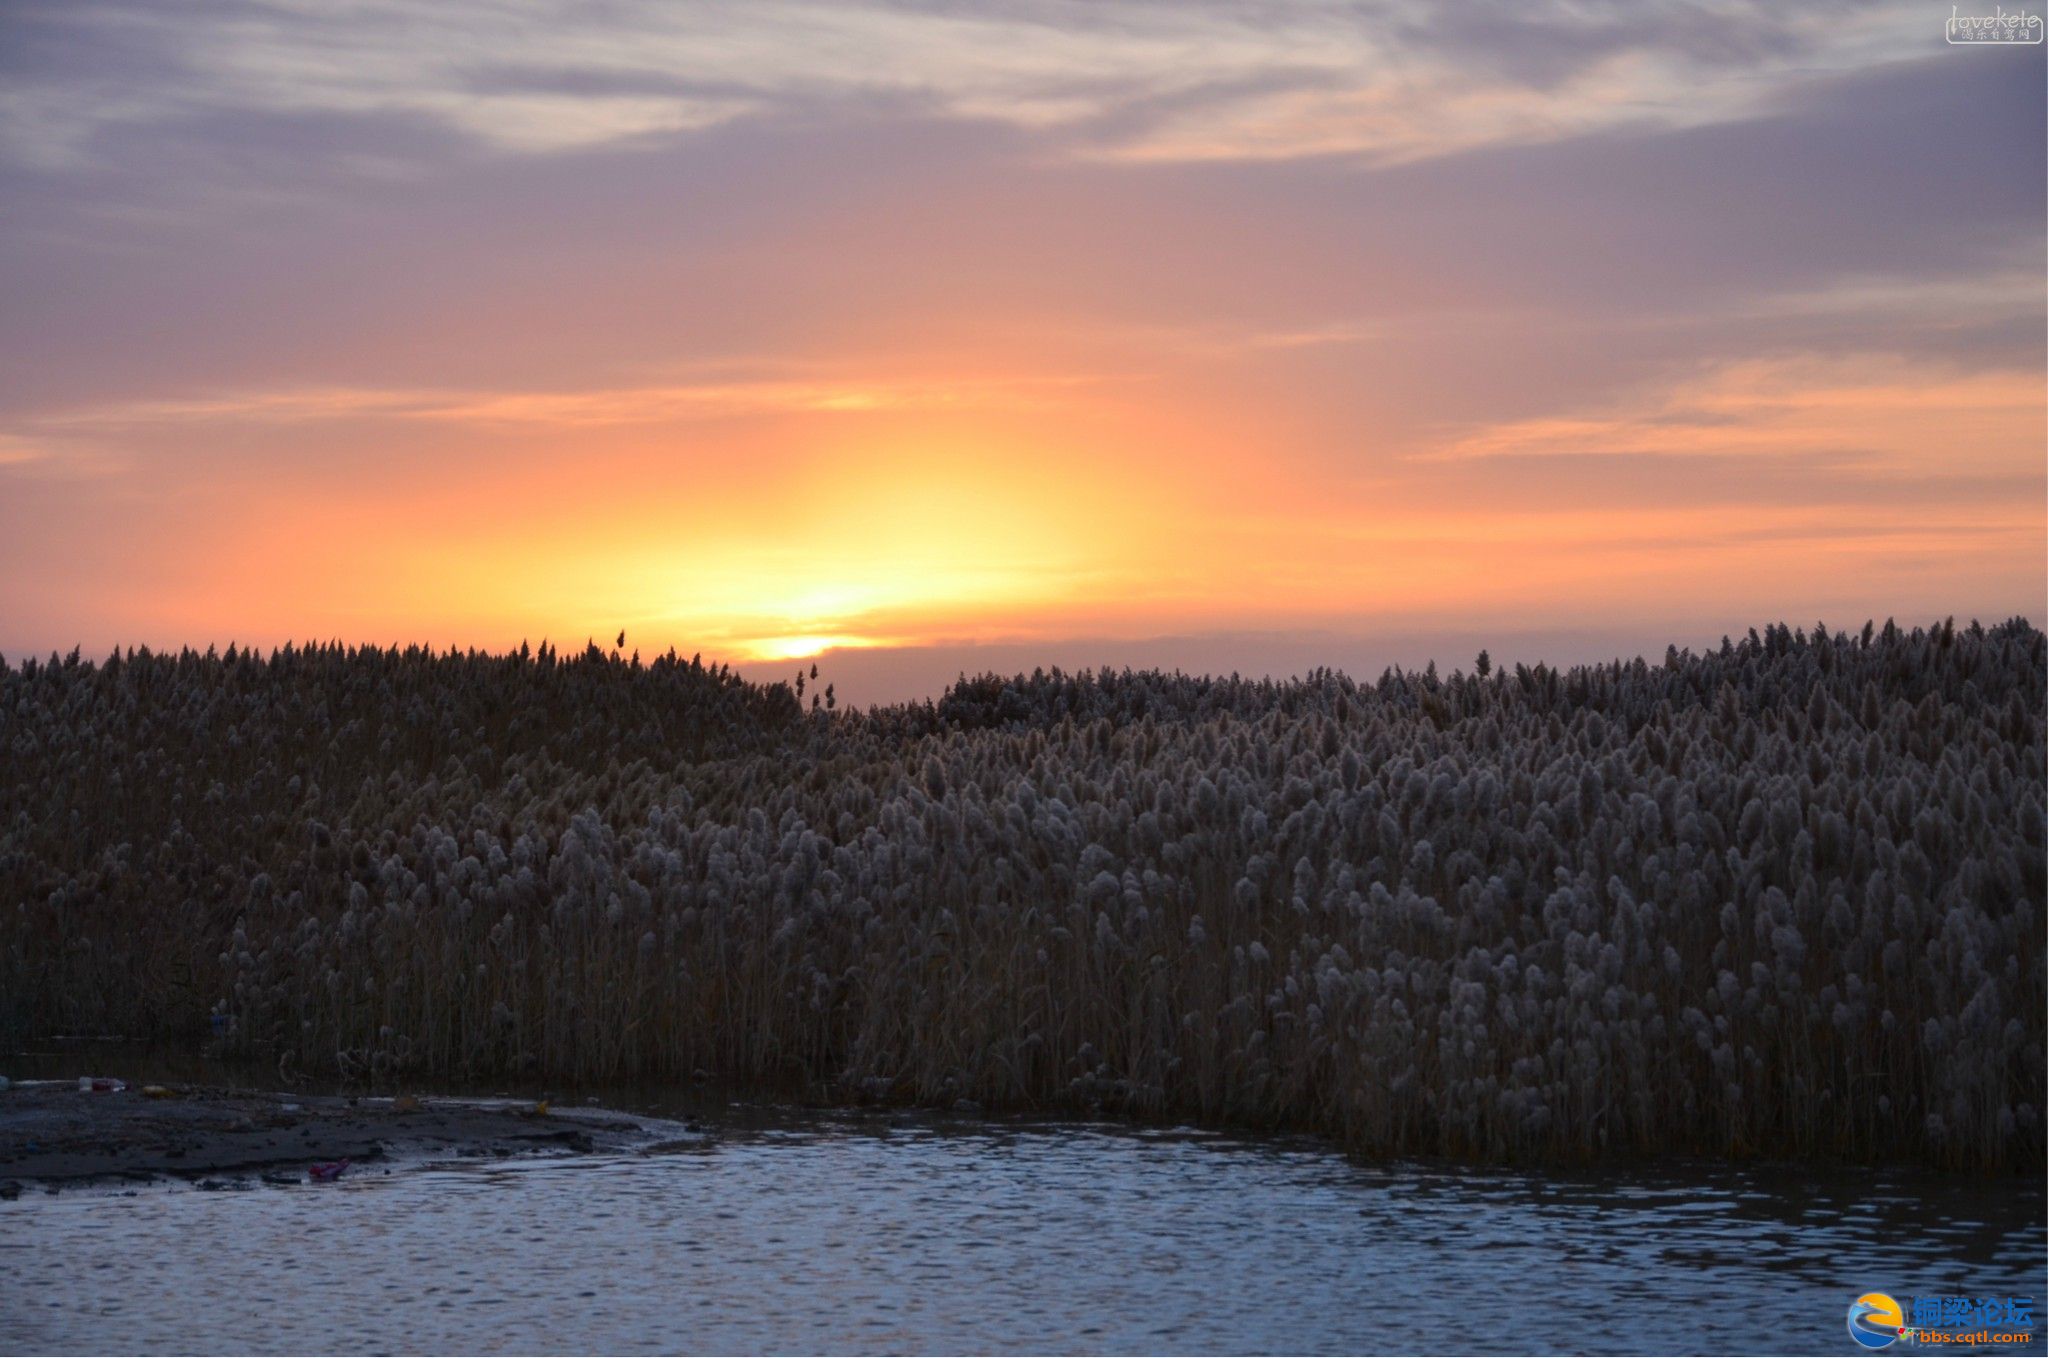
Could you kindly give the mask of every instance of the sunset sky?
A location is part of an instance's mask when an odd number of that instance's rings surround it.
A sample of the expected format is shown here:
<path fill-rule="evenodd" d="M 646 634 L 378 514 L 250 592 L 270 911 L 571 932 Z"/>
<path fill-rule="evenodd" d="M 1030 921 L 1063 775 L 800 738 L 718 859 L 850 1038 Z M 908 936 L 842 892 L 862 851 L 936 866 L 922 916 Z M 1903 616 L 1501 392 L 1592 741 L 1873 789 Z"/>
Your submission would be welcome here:
<path fill-rule="evenodd" d="M 959 670 L 1110 663 L 1274 673 L 1500 655 L 1568 661 L 1708 644 L 1766 621 L 2043 617 L 2048 551 L 2043 48 L 1949 46 L 1949 4 L 1463 5 L 935 3 L 50 3 L 0 8 L 0 652 L 336 639 L 491 647 L 628 634 L 629 649 L 698 651 L 778 675 L 813 653 L 855 700 L 929 693 Z"/>

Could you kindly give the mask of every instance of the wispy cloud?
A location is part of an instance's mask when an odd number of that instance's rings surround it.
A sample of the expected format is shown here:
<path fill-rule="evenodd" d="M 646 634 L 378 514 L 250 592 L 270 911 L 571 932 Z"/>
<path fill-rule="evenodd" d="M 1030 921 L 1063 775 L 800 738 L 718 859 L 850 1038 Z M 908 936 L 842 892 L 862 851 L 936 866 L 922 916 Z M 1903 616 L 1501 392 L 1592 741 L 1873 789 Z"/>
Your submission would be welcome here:
<path fill-rule="evenodd" d="M 43 445 L 24 438 L 0 433 L 0 468 L 15 467 L 45 461 L 50 457 L 50 450 Z"/>
<path fill-rule="evenodd" d="M 1958 467 L 2030 457 L 2038 451 L 2039 423 L 2048 406 L 2037 374 L 2007 370 L 1984 372 L 1938 371 L 1888 358 L 1806 358 L 1741 361 L 1605 412 L 1506 421 L 1465 434 L 1416 456 L 1424 461 L 1605 455 L 1655 457 L 1753 453 L 1778 458 L 1853 452 L 1900 467 L 1936 462 Z"/>
<path fill-rule="evenodd" d="M 31 480 L 42 484 L 103 482 L 118 475 L 127 463 L 118 452 L 91 440 L 44 433 L 30 435 L 0 432 L 0 476 L 14 479 L 17 486 Z"/>
<path fill-rule="evenodd" d="M 1101 381 L 1096 378 L 1033 377 L 940 381 L 742 381 L 624 387 L 574 391 L 506 391 L 412 390 L 323 387 L 159 400 L 124 401 L 54 413 L 36 422 L 49 428 L 108 429 L 179 423 L 229 423 L 292 424 L 353 420 L 393 420 L 574 427 L 622 426 L 771 413 L 853 414 L 911 410 L 1042 408 L 1060 401 L 1064 393 Z M 0 444 L 0 463 L 6 460 L 6 444 Z"/>
<path fill-rule="evenodd" d="M 1246 347 L 1255 350 L 1282 350 L 1353 344 L 1386 337 L 1392 327 L 1383 322 L 1334 322 L 1326 324 L 1282 331 L 1263 331 L 1252 334 L 1244 342 Z"/>
<path fill-rule="evenodd" d="M 1044 0 L 995 7 L 776 0 L 705 0 L 687 5 L 457 2 L 424 7 L 374 0 L 341 8 L 281 1 L 177 8 L 92 1 L 9 17 L 18 46 L 51 55 L 0 95 L 0 142 L 14 158 L 53 166 L 87 160 L 99 128 L 239 111 L 408 116 L 453 128 L 506 152 L 551 152 L 709 126 L 749 115 L 836 106 L 898 106 L 1058 134 L 1077 155 L 1136 160 L 1264 159 L 1340 153 L 1391 163 L 1480 146 L 1548 140 L 1623 125 L 1681 126 L 1752 116 L 1777 92 L 1815 75 L 1897 58 L 1936 24 L 1923 5 L 1797 6 L 1709 3 L 1672 11 L 1632 5 L 1548 4 L 1419 19 L 1408 5 L 1337 6 L 1293 0 L 1250 6 L 1209 3 L 1103 6 Z"/>

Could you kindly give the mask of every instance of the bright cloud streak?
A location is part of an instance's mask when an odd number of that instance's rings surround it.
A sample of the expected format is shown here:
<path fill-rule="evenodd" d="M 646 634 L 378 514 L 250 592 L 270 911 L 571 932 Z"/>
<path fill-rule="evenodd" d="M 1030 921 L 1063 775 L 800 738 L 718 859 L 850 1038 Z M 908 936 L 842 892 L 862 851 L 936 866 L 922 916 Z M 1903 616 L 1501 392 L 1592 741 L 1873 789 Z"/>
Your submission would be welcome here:
<path fill-rule="evenodd" d="M 2037 418 L 2043 410 L 2042 381 L 2022 373 L 1933 371 L 1882 357 L 1860 361 L 1745 361 L 1664 392 L 1639 408 L 1601 417 L 1548 417 L 1506 422 L 1450 442 L 1428 455 L 1445 459 L 1609 454 L 1649 457 L 1678 454 L 1852 453 L 1908 469 L 1924 459 L 1930 447 L 1945 447 L 1948 465 L 1991 465 L 2015 474 L 2029 469 L 2040 450 Z"/>
<path fill-rule="evenodd" d="M 1060 389 L 1093 384 L 1098 378 L 1042 378 L 915 382 L 852 380 L 836 383 L 770 381 L 706 383 L 582 391 L 481 392 L 327 389 L 258 392 L 177 400 L 127 402 L 51 414 L 37 423 L 51 429 L 141 428 L 172 423 L 284 424 L 362 419 L 389 419 L 588 428 L 775 412 L 867 412 L 883 410 L 1016 407 L 1055 399 Z"/>

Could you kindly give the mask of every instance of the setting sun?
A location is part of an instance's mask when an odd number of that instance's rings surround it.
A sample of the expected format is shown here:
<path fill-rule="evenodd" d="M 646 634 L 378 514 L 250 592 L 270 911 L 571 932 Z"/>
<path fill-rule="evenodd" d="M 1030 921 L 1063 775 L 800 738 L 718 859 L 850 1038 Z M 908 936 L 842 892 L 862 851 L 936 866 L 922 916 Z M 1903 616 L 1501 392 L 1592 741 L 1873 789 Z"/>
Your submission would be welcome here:
<path fill-rule="evenodd" d="M 746 638 L 738 643 L 744 659 L 765 661 L 813 658 L 829 650 L 869 648 L 886 643 L 878 639 L 844 634 L 820 634 Z"/>

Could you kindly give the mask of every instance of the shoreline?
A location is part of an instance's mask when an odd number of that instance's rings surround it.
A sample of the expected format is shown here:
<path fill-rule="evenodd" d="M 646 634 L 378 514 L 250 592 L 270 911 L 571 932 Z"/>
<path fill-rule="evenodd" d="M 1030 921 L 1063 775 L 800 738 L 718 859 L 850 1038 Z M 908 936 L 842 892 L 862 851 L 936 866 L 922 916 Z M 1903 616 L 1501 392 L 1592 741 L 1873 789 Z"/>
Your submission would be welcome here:
<path fill-rule="evenodd" d="M 128 1086 L 118 1091 L 84 1092 L 75 1081 L 40 1080 L 15 1084 L 0 1094 L 0 1198 L 13 1198 L 30 1184 L 51 1192 L 74 1186 L 181 1179 L 223 1189 L 253 1178 L 276 1185 L 319 1182 L 311 1167 L 349 1162 L 338 1177 L 387 1170 L 438 1158 L 484 1158 L 621 1151 L 703 1136 L 696 1126 L 595 1108 L 557 1109 L 529 1102 L 464 1098 L 281 1093 L 216 1085 Z"/>
<path fill-rule="evenodd" d="M 1496 1159 L 1425 1154 L 1371 1157 L 1320 1130 L 1103 1107 L 1016 1107 L 880 1102 L 841 1090 L 838 1098 L 820 1089 L 656 1082 L 567 1088 L 545 1114 L 535 1115 L 536 1101 L 487 1086 L 424 1081 L 412 1093 L 351 1091 L 331 1085 L 318 1093 L 279 1091 L 243 1079 L 256 1071 L 208 1060 L 178 1062 L 192 1077 L 169 1083 L 166 1097 L 149 1098 L 146 1075 L 117 1093 L 80 1093 L 77 1077 L 19 1079 L 0 1093 L 0 1202 L 22 1189 L 183 1181 L 210 1188 L 252 1187 L 257 1181 L 308 1183 L 311 1164 L 350 1158 L 352 1177 L 445 1161 L 697 1150 L 796 1125 L 880 1126 L 882 1134 L 909 1126 L 976 1130 L 1116 1127 L 1140 1135 L 1174 1131 L 1255 1142 L 1312 1143 L 1359 1164 L 1441 1171 L 1542 1175 L 1566 1181 L 1601 1176 L 1720 1173 L 1799 1179 L 1843 1169 L 1922 1181 L 2042 1183 L 2043 1171 L 2015 1165 L 1992 1171 L 1961 1170 L 1899 1158 L 1859 1162 L 1779 1156 L 1633 1151 L 1594 1157 Z M 159 1060 L 143 1060 L 141 1071 L 162 1071 Z"/>

